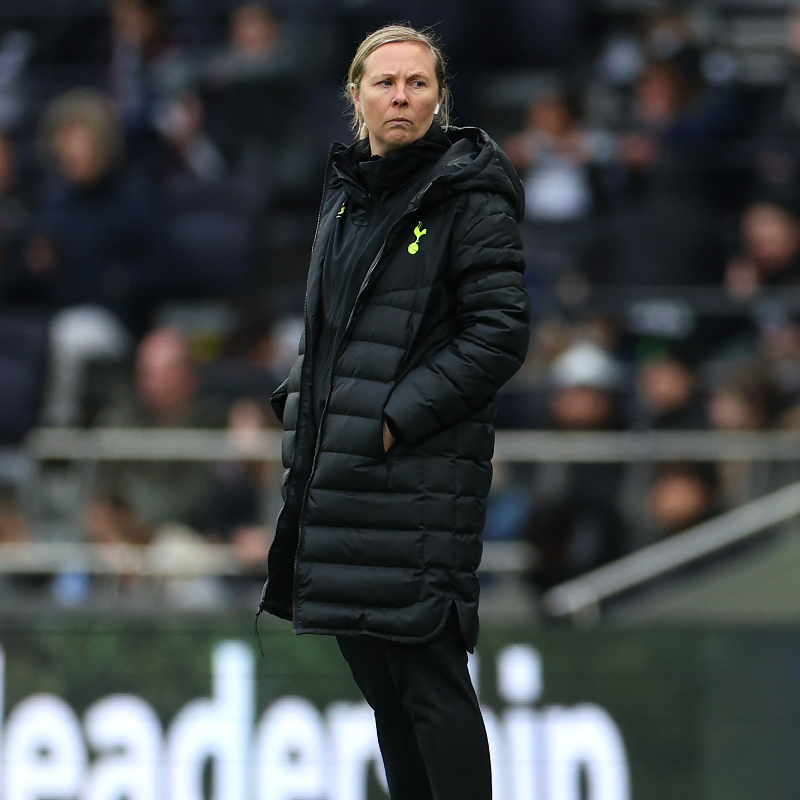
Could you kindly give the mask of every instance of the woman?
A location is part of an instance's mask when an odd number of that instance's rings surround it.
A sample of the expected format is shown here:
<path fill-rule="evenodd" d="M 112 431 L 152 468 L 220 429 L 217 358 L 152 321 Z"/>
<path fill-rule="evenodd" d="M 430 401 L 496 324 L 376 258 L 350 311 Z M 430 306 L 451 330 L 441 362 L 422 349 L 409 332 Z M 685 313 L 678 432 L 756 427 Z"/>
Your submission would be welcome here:
<path fill-rule="evenodd" d="M 527 349 L 529 312 L 518 227 L 524 208 L 522 187 L 508 160 L 484 131 L 447 128 L 448 95 L 442 54 L 429 36 L 404 26 L 386 26 L 363 40 L 349 69 L 348 88 L 359 137 L 357 144 L 332 148 L 308 279 L 305 333 L 295 368 L 273 397 L 273 406 L 284 423 L 285 501 L 268 561 L 268 578 L 259 609 L 293 621 L 294 632 L 333 634 L 374 712 L 392 800 L 490 798 L 491 784 L 488 751 L 480 710 L 468 676 L 466 650 L 472 651 L 478 636 L 478 568 L 491 468 L 495 392 L 519 369 Z"/>

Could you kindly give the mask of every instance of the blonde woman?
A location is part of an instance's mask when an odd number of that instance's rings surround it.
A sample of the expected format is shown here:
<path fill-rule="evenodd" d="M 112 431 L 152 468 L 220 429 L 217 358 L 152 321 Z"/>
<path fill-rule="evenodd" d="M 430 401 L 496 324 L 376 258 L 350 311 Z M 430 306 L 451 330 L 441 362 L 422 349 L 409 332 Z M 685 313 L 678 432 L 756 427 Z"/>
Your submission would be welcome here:
<path fill-rule="evenodd" d="M 354 145 L 334 144 L 328 164 L 320 218 L 308 276 L 305 331 L 297 363 L 272 400 L 285 428 L 285 505 L 279 518 L 260 609 L 292 621 L 296 633 L 334 634 L 356 680 L 374 712 L 392 800 L 487 800 L 491 795 L 489 752 L 479 706 L 467 672 L 467 655 L 478 641 L 478 568 L 491 470 L 495 394 L 520 366 L 527 350 L 529 314 L 518 225 L 525 204 L 520 182 L 506 157 L 481 129 L 450 127 L 444 56 L 431 36 L 404 26 L 386 26 L 360 44 L 349 70 L 347 86 L 358 138 Z"/>

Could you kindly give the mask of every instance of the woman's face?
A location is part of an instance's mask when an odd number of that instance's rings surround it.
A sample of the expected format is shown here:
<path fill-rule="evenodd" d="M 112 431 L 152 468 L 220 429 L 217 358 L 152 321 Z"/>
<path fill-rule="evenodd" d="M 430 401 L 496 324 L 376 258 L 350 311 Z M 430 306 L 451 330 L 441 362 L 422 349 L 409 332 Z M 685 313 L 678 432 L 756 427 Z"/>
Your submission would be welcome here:
<path fill-rule="evenodd" d="M 373 155 L 383 156 L 392 150 L 406 146 L 425 135 L 433 120 L 440 95 L 435 69 L 434 55 L 426 45 L 414 42 L 397 42 L 382 45 L 367 57 L 360 85 L 353 95 L 356 108 L 362 116 L 369 133 L 370 148 Z"/>

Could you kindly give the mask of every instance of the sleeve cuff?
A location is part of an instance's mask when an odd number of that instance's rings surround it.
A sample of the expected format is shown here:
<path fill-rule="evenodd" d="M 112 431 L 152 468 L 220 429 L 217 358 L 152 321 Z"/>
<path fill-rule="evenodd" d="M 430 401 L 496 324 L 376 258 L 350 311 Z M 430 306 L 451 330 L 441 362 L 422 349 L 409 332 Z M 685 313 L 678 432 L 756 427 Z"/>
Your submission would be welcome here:
<path fill-rule="evenodd" d="M 398 441 L 402 441 L 404 437 L 402 435 L 399 429 L 394 421 L 388 414 L 384 413 L 384 420 L 390 432 L 394 438 Z"/>

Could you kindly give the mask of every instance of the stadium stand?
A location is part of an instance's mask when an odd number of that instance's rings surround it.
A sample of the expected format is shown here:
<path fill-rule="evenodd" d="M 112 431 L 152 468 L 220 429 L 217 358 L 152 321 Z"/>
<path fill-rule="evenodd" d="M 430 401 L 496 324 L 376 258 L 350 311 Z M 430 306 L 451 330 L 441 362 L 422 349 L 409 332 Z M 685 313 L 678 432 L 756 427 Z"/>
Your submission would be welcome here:
<path fill-rule="evenodd" d="M 128 463 L 124 489 L 103 495 L 105 517 L 98 509 L 101 468 L 64 450 L 56 457 L 27 432 L 48 426 L 99 429 L 126 408 L 148 427 L 174 427 L 144 414 L 139 352 L 160 330 L 185 343 L 196 406 L 215 410 L 196 423 L 187 411 L 175 426 L 213 426 L 224 436 L 262 436 L 273 426 L 266 397 L 290 361 L 303 304 L 303 281 L 316 218 L 320 178 L 329 142 L 349 138 L 340 81 L 353 42 L 385 21 L 406 18 L 416 25 L 434 24 L 450 55 L 457 124 L 479 124 L 505 147 L 526 184 L 526 277 L 535 312 L 530 357 L 498 399 L 498 427 L 571 437 L 606 435 L 691 431 L 775 435 L 800 426 L 800 139 L 800 14 L 790 2 L 617 0 L 482 3 L 477 0 L 234 2 L 230 0 L 0 0 L 0 435 L 14 457 L 28 461 L 27 479 L 1 479 L 6 539 L 62 543 L 158 541 L 160 525 L 181 524 L 187 541 L 239 547 L 249 571 L 263 552 L 276 502 L 276 472 L 264 460 L 207 459 L 197 508 L 154 517 L 145 533 L 133 514 L 148 491 Z M 540 558 L 526 573 L 536 593 L 700 524 L 795 481 L 788 459 L 740 461 L 707 452 L 668 454 L 662 458 L 588 463 L 502 454 L 485 537 L 489 545 L 531 546 Z"/>

